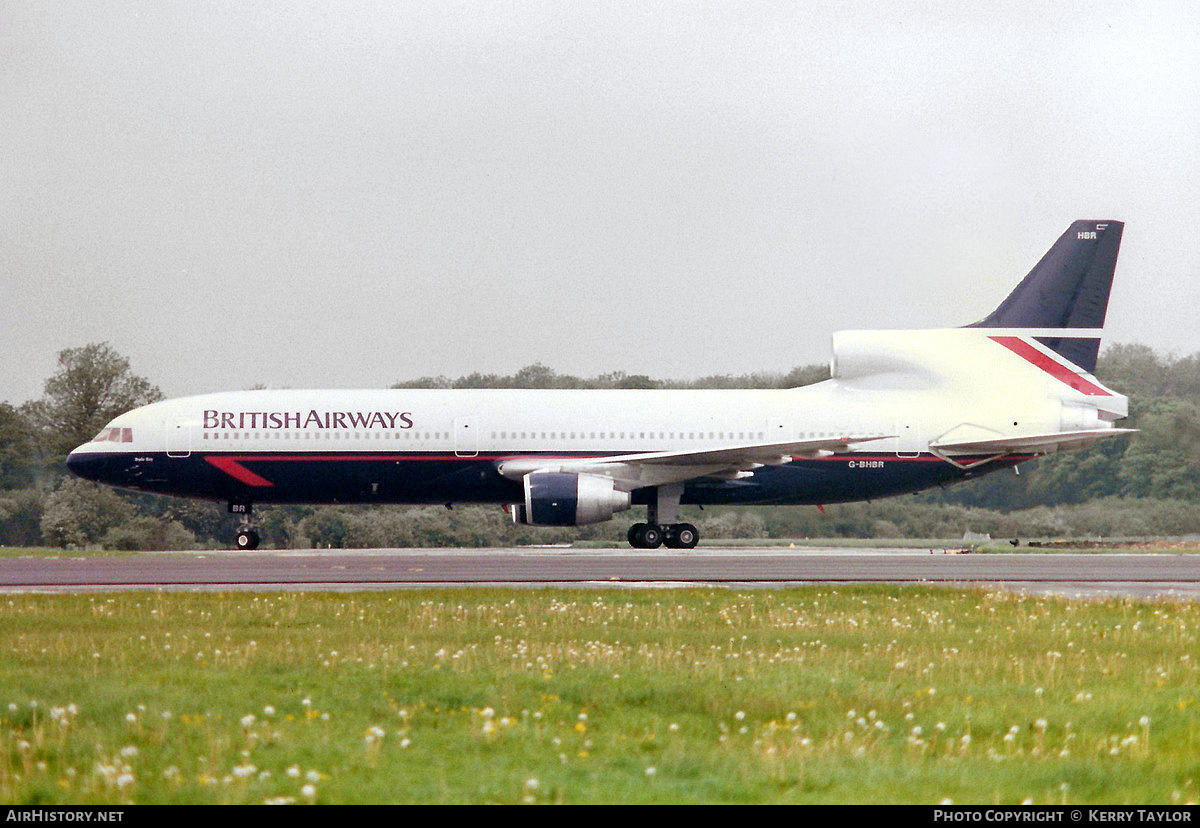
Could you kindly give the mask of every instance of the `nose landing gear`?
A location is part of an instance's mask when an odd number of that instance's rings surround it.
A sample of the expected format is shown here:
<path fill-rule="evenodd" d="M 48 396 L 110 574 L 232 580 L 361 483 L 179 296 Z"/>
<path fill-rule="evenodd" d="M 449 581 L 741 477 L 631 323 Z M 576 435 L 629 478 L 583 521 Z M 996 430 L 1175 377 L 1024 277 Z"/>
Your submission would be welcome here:
<path fill-rule="evenodd" d="M 247 503 L 231 503 L 228 508 L 229 513 L 241 515 L 241 522 L 238 528 L 235 540 L 235 546 L 240 551 L 250 551 L 256 549 L 261 541 L 256 529 L 251 504 Z"/>

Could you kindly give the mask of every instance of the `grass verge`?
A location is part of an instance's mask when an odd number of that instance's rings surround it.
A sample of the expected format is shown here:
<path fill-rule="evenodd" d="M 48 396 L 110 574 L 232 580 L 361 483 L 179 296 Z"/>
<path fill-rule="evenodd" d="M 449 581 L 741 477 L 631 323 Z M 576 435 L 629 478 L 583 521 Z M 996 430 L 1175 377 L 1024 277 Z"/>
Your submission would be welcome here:
<path fill-rule="evenodd" d="M 356 594 L 130 593 L 97 596 L 11 595 L 0 600 L 0 800 L 7 803 L 308 802 L 750 802 L 1163 803 L 1195 801 L 1200 693 L 1196 659 L 1200 606 L 1125 600 L 1095 602 L 938 588 L 879 586 L 755 590 L 430 590 Z"/>

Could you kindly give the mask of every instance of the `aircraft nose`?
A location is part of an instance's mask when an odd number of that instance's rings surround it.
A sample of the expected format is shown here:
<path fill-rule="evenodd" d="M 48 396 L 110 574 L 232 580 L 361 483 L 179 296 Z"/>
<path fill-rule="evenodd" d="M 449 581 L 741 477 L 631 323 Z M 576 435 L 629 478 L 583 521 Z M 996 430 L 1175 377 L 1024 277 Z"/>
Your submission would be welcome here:
<path fill-rule="evenodd" d="M 75 475 L 88 480 L 98 480 L 100 472 L 100 459 L 86 452 L 76 449 L 69 454 L 66 461 L 67 468 Z"/>

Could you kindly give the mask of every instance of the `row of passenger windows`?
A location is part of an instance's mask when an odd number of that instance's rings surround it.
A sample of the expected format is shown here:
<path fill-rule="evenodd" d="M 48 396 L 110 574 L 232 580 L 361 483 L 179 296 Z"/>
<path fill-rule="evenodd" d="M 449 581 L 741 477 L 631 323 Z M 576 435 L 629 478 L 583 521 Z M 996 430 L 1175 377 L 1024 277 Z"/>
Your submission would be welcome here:
<path fill-rule="evenodd" d="M 648 432 L 533 432 L 491 432 L 491 438 L 504 440 L 511 439 L 588 439 L 592 440 L 601 439 L 730 439 L 746 440 L 763 439 L 765 435 L 761 432 Z"/>
<path fill-rule="evenodd" d="M 508 432 L 490 433 L 491 439 L 508 440 L 579 440 L 674 439 L 743 440 L 764 440 L 764 432 L 523 432 Z M 236 432 L 204 432 L 202 437 L 206 440 L 271 439 L 335 440 L 366 439 L 449 440 L 451 436 L 449 432 L 412 432 L 408 431 L 382 432 L 290 432 L 286 431 Z M 842 432 L 803 432 L 797 435 L 797 439 L 805 439 L 837 436 Z M 118 440 L 121 435 L 106 436 L 103 431 L 95 440 Z M 124 429 L 124 441 L 129 442 L 128 429 Z"/>
<path fill-rule="evenodd" d="M 316 439 L 334 440 L 347 439 L 383 439 L 448 440 L 451 435 L 447 432 L 377 432 L 371 433 L 330 431 L 322 432 L 303 432 L 269 431 L 267 432 L 225 432 L 203 433 L 202 438 L 206 440 L 269 439 L 301 440 Z"/>

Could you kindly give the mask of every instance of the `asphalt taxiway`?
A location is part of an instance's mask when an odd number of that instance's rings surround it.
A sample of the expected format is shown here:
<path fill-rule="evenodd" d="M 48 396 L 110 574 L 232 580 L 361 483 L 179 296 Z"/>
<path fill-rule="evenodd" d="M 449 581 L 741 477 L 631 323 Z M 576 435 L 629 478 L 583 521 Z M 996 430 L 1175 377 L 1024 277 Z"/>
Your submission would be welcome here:
<path fill-rule="evenodd" d="M 588 550 L 544 548 L 452 549 L 296 550 L 245 552 L 208 551 L 97 556 L 40 556 L 0 558 L 0 592 L 74 592 L 137 589 L 188 590 L 351 590 L 460 585 L 659 586 L 702 584 L 756 587 L 778 587 L 803 584 L 928 583 L 1015 588 L 1031 592 L 1086 596 L 1166 596 L 1200 601 L 1200 554 L 950 554 L 950 550 L 819 548 L 730 548 L 677 551 Z"/>

